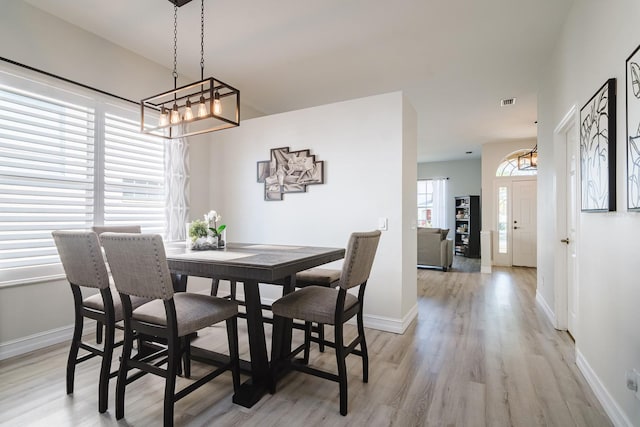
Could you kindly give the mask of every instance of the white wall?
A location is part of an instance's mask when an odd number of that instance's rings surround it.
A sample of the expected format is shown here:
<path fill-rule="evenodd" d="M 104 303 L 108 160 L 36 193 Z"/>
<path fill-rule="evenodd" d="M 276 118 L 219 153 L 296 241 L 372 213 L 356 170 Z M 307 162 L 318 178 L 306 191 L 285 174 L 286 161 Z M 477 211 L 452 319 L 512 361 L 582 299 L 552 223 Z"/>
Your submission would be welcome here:
<path fill-rule="evenodd" d="M 468 159 L 464 160 L 460 160 L 441 162 L 427 162 L 418 164 L 418 179 L 449 178 L 448 183 L 448 188 L 449 196 L 447 202 L 447 226 L 450 230 L 449 236 L 453 236 L 455 224 L 454 220 L 455 214 L 455 197 L 469 195 L 481 195 L 481 159 Z"/>
<path fill-rule="evenodd" d="M 625 371 L 632 368 L 640 368 L 640 333 L 638 333 L 640 292 L 637 266 L 640 249 L 639 214 L 626 212 L 626 179 L 625 60 L 640 43 L 638 20 L 640 16 L 640 3 L 636 0 L 619 0 L 611 2 L 589 0 L 575 2 L 542 82 L 539 95 L 538 145 L 539 149 L 539 247 L 550 249 L 539 258 L 538 281 L 538 293 L 554 311 L 554 281 L 555 268 L 552 249 L 559 244 L 555 231 L 556 218 L 555 205 L 554 144 L 553 131 L 574 104 L 580 109 L 608 78 L 617 77 L 617 213 L 581 213 L 578 217 L 580 231 L 577 238 L 579 290 L 578 305 L 578 326 L 576 334 L 576 350 L 580 369 L 591 383 L 615 424 L 640 426 L 640 402 L 625 388 Z"/>
<path fill-rule="evenodd" d="M 228 228 L 227 239 L 232 241 L 345 247 L 350 232 L 376 229 L 379 216 L 388 218 L 388 231 L 383 232 L 366 295 L 365 316 L 367 325 L 395 331 L 403 330 L 411 319 L 406 316 L 416 308 L 416 252 L 415 227 L 416 135 L 416 114 L 400 93 L 396 92 L 253 119 L 245 121 L 237 128 L 216 133 L 209 147 L 210 160 L 208 166 L 191 156 L 191 182 L 205 181 L 209 183 L 208 205 L 204 205 L 205 193 L 192 191 L 191 196 L 194 216 L 212 208 L 220 211 Z M 307 193 L 285 194 L 283 201 L 264 201 L 264 184 L 256 183 L 256 161 L 269 160 L 270 148 L 288 147 L 292 150 L 310 149 L 317 159 L 325 161 L 325 184 L 309 186 Z M 276 297 L 273 291 L 268 297 Z"/>

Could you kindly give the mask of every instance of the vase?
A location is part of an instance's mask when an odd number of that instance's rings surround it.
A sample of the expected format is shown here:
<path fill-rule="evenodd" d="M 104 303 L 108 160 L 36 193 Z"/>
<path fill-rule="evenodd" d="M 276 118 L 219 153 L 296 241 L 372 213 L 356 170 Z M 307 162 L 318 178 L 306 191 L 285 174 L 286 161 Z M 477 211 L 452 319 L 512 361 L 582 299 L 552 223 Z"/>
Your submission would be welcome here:
<path fill-rule="evenodd" d="M 226 228 L 220 232 L 218 236 L 217 243 L 217 247 L 218 249 L 222 249 L 226 248 Z"/>
<path fill-rule="evenodd" d="M 190 232 L 191 222 L 187 222 L 186 224 L 185 222 L 185 242 L 187 250 L 192 248 L 192 240 L 189 234 Z"/>

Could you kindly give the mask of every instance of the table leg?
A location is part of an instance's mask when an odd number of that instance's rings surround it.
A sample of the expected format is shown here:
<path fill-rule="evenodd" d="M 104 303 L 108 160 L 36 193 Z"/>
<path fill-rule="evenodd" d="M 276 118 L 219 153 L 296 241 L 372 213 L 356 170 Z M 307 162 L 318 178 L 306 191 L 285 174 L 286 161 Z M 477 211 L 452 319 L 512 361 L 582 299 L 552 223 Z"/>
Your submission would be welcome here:
<path fill-rule="evenodd" d="M 260 399 L 268 390 L 270 375 L 261 305 L 258 282 L 254 281 L 244 280 L 244 288 L 248 333 L 251 362 L 252 378 L 248 381 L 242 384 L 237 392 L 233 395 L 233 402 L 242 406 L 250 407 L 257 403 Z"/>

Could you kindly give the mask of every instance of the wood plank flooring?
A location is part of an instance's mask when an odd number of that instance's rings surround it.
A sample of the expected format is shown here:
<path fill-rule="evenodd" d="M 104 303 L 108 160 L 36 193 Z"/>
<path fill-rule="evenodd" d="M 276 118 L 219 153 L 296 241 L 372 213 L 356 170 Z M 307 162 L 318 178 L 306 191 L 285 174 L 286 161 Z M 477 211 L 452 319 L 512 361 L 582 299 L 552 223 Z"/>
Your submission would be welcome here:
<path fill-rule="evenodd" d="M 176 425 L 203 426 L 424 426 L 611 426 L 610 422 L 575 365 L 574 345 L 566 333 L 555 331 L 535 304 L 535 269 L 515 268 L 495 268 L 493 274 L 479 274 L 477 261 L 456 258 L 452 272 L 418 269 L 419 316 L 403 336 L 367 329 L 370 357 L 370 382 L 363 385 L 360 357 L 349 356 L 347 366 L 349 377 L 349 415 L 339 416 L 338 384 L 299 373 L 292 373 L 281 381 L 275 395 L 267 395 L 250 410 L 231 403 L 231 375 L 224 375 L 176 403 Z M 98 359 L 85 362 L 76 369 L 75 392 L 72 396 L 65 395 L 65 368 L 68 344 L 62 344 L 0 362 L 0 425 L 146 426 L 162 424 L 163 379 L 149 375 L 127 387 L 125 420 L 115 421 L 115 380 L 111 381 L 108 413 L 98 414 L 97 406 Z M 224 326 L 209 327 L 198 341 L 203 347 L 226 351 Z M 334 353 L 330 348 L 322 355 L 314 344 L 310 364 L 336 372 Z M 243 358 L 249 358 L 245 322 L 240 321 L 240 348 Z M 192 375 L 196 378 L 206 370 L 195 362 Z M 355 328 L 348 325 L 346 335 L 355 336 Z M 293 340 L 298 343 L 302 338 L 298 331 Z M 180 378 L 179 387 L 189 382 Z M 327 326 L 327 337 L 334 332 Z M 270 341 L 270 326 L 266 337 Z"/>

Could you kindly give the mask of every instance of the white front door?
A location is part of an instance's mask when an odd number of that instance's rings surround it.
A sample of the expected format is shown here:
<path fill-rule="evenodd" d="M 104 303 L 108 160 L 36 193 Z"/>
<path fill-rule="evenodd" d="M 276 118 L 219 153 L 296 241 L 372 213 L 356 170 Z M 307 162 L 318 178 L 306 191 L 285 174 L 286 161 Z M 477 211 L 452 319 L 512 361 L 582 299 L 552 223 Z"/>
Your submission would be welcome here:
<path fill-rule="evenodd" d="M 513 232 L 512 237 L 513 246 L 512 259 L 512 264 L 515 266 L 536 267 L 537 249 L 537 205 L 536 201 L 537 187 L 537 182 L 533 180 L 523 181 L 518 180 L 513 182 L 512 191 L 512 228 Z"/>
<path fill-rule="evenodd" d="M 576 337 L 577 321 L 577 312 L 578 292 L 576 268 L 577 268 L 576 237 L 578 201 L 577 200 L 577 162 L 576 154 L 577 140 L 577 133 L 574 125 L 569 128 L 565 134 L 566 140 L 567 178 L 566 182 L 567 186 L 566 191 L 567 197 L 566 226 L 567 234 L 566 238 L 561 240 L 565 243 L 567 250 L 566 256 L 567 264 L 567 288 L 568 322 L 567 326 L 568 330 L 574 338 Z"/>

